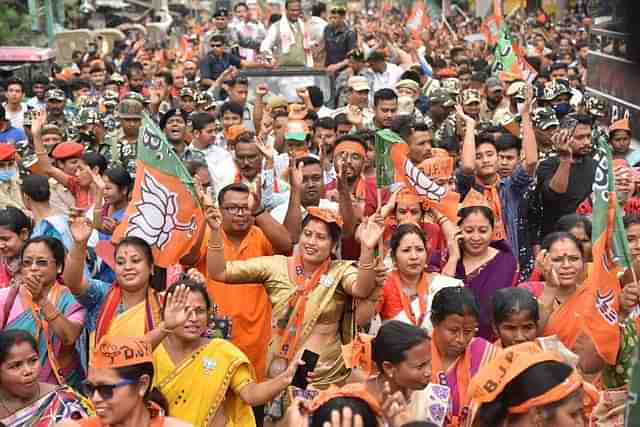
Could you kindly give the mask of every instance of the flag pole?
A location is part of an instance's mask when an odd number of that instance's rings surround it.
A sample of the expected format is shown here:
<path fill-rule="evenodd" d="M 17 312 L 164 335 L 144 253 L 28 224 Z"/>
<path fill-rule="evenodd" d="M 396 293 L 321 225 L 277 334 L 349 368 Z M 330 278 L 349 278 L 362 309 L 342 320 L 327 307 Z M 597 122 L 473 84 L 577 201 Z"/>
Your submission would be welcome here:
<path fill-rule="evenodd" d="M 382 195 L 381 188 L 377 187 L 376 189 L 377 205 L 378 209 L 377 210 L 378 214 L 381 210 L 382 206 Z M 380 259 L 383 259 L 384 249 L 384 235 L 382 235 L 378 243 L 378 252 Z"/>

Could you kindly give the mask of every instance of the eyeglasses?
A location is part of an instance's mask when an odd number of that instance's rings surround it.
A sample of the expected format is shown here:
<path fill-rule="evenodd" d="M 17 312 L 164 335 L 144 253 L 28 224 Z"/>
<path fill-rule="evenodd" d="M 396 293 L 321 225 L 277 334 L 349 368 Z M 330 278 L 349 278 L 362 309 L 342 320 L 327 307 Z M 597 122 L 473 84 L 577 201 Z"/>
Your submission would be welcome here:
<path fill-rule="evenodd" d="M 85 395 L 90 399 L 94 394 L 97 391 L 102 398 L 106 400 L 112 399 L 114 394 L 114 390 L 117 388 L 138 383 L 138 380 L 124 379 L 123 380 L 114 384 L 102 384 L 96 385 L 86 381 L 82 383 L 82 390 Z"/>
<path fill-rule="evenodd" d="M 222 209 L 234 215 L 246 213 L 247 213 L 251 212 L 249 207 L 231 206 L 227 206 L 229 207 L 222 207 Z"/>
<path fill-rule="evenodd" d="M 35 259 L 25 258 L 27 259 L 22 259 L 21 264 L 23 268 L 30 268 L 34 263 L 37 267 L 41 268 L 45 268 L 49 266 L 50 264 L 55 262 L 54 260 L 48 259 Z"/>

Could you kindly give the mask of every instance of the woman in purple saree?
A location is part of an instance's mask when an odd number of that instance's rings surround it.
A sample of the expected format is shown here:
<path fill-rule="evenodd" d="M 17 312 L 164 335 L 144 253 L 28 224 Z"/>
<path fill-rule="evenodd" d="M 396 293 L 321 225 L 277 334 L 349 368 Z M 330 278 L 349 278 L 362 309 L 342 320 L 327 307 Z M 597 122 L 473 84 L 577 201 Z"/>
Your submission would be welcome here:
<path fill-rule="evenodd" d="M 492 299 L 498 289 L 515 286 L 517 278 L 517 260 L 513 255 L 510 247 L 504 240 L 491 242 L 495 218 L 492 211 L 486 206 L 472 206 L 460 210 L 459 232 L 458 239 L 460 243 L 457 248 L 449 248 L 450 259 L 442 273 L 462 280 L 468 288 L 472 290 L 480 306 L 479 330 L 477 336 L 493 342 L 497 339 L 492 327 Z"/>

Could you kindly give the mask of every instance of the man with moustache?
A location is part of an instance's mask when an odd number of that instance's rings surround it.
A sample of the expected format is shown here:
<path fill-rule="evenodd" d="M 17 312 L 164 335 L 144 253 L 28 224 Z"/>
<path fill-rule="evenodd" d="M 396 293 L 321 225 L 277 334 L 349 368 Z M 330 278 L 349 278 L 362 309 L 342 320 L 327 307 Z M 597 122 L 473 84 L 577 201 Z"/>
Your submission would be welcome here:
<path fill-rule="evenodd" d="M 288 231 L 294 243 L 296 244 L 301 232 L 301 226 L 302 220 L 305 216 L 308 207 L 318 207 L 322 209 L 329 209 L 338 212 L 339 208 L 339 204 L 324 198 L 325 192 L 323 174 L 323 170 L 319 159 L 311 156 L 303 157 L 296 161 L 297 165 L 291 169 L 291 185 L 289 203 L 280 205 L 275 208 L 271 211 L 271 215 L 280 223 L 284 224 Z"/>

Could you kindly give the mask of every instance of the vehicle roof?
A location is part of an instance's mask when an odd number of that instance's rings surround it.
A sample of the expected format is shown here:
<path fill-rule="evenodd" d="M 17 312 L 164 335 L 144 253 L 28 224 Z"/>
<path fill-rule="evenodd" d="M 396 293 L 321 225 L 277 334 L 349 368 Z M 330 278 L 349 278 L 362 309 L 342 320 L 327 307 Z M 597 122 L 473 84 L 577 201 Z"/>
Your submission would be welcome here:
<path fill-rule="evenodd" d="M 39 62 L 55 58 L 55 50 L 48 48 L 26 47 L 0 47 L 0 62 Z"/>

